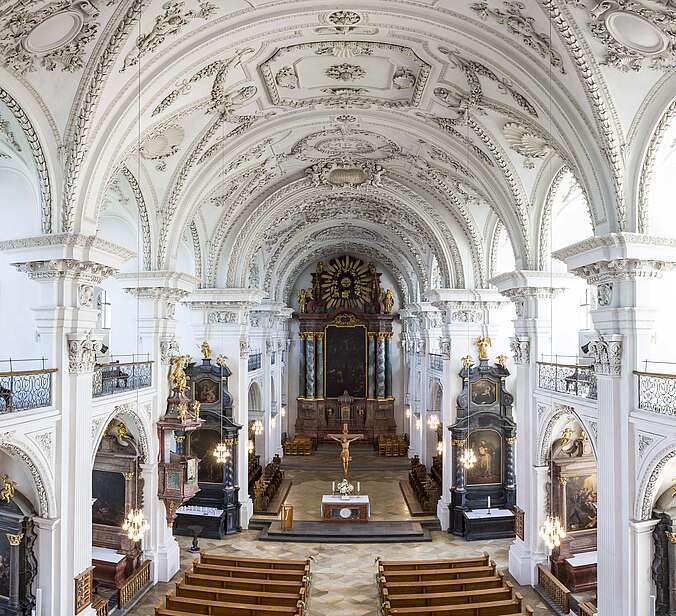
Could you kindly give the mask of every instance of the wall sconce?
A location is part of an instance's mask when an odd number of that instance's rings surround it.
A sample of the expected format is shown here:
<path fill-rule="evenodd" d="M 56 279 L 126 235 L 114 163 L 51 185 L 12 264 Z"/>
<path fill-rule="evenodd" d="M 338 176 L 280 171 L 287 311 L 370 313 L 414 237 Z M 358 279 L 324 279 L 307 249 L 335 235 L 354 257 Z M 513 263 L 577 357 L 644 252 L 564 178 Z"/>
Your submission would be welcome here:
<path fill-rule="evenodd" d="M 406 404 L 404 410 L 404 415 L 406 419 L 410 419 L 412 414 L 410 405 L 408 404 Z"/>

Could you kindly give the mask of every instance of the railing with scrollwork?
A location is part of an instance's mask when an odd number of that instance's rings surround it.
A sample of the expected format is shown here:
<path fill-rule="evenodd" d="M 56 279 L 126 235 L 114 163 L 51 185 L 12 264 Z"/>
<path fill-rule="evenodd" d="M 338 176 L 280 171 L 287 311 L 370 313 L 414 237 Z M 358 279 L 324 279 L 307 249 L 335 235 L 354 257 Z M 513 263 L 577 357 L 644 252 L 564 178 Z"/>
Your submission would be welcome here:
<path fill-rule="evenodd" d="M 676 415 L 676 375 L 651 372 L 645 372 L 635 371 L 634 373 L 638 379 L 638 403 L 639 409 L 666 415 Z"/>
<path fill-rule="evenodd" d="M 133 356 L 111 356 L 111 362 L 104 364 L 99 364 L 95 366 L 92 385 L 92 394 L 94 398 L 112 395 L 118 393 L 152 386 L 152 366 L 153 362 L 148 359 L 149 355 L 141 356 L 131 355 Z M 119 361 L 123 358 L 131 358 L 131 361 Z"/>
<path fill-rule="evenodd" d="M 254 371 L 261 368 L 262 364 L 262 354 L 260 352 L 249 355 L 248 362 L 248 371 Z"/>
<path fill-rule="evenodd" d="M 597 399 L 597 382 L 593 367 L 584 365 L 555 363 L 542 361 L 537 363 L 538 369 L 538 387 L 548 390 L 590 399 Z"/>
<path fill-rule="evenodd" d="M 541 591 L 546 594 L 557 607 L 565 614 L 569 614 L 570 610 L 570 591 L 544 566 L 540 564 L 537 568 L 538 572 L 538 585 Z"/>
<path fill-rule="evenodd" d="M 145 560 L 140 566 L 123 584 L 119 591 L 119 596 L 118 607 L 122 609 L 129 605 L 150 583 L 150 560 Z"/>
<path fill-rule="evenodd" d="M 38 359 L 6 360 L 0 361 L 0 414 L 20 411 L 51 406 L 52 402 L 52 375 L 58 370 L 46 367 L 46 359 Z"/>
<path fill-rule="evenodd" d="M 436 354 L 429 354 L 429 369 L 436 371 L 443 371 L 443 356 Z"/>

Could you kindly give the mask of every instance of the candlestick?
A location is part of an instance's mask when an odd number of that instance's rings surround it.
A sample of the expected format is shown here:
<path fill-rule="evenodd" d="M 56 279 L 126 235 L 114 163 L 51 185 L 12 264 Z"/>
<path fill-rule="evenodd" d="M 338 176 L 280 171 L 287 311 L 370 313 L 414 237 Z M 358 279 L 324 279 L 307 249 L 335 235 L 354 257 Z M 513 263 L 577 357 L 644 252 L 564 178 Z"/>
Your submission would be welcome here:
<path fill-rule="evenodd" d="M 360 483 L 358 480 L 357 485 L 357 492 L 360 493 Z"/>
<path fill-rule="evenodd" d="M 332 484 L 332 493 L 335 493 L 335 481 L 333 481 Z"/>
<path fill-rule="evenodd" d="M 490 511 L 491 507 L 491 499 L 489 495 L 487 501 L 488 510 Z"/>

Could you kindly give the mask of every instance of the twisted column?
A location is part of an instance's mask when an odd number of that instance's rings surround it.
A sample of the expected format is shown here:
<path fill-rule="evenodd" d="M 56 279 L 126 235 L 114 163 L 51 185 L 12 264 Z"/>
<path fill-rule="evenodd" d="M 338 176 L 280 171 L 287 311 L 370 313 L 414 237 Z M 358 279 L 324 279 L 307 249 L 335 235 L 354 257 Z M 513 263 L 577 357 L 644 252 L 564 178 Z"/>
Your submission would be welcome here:
<path fill-rule="evenodd" d="M 374 332 L 368 332 L 368 339 L 368 395 L 367 393 L 369 399 L 375 399 L 376 395 L 376 340 L 377 334 Z"/>
<path fill-rule="evenodd" d="M 299 398 L 306 398 L 306 332 L 300 332 L 299 372 L 299 389 L 298 394 Z"/>
<path fill-rule="evenodd" d="M 306 399 L 315 399 L 315 387 L 316 383 L 315 376 L 315 332 L 306 332 Z"/>
<path fill-rule="evenodd" d="M 315 334 L 316 340 L 316 373 L 317 371 L 316 380 L 316 399 L 324 399 L 325 393 L 324 361 L 324 332 L 318 332 Z"/>
<path fill-rule="evenodd" d="M 391 350 L 391 345 L 392 333 L 390 332 L 386 337 L 384 342 L 385 346 L 385 398 L 392 398 L 392 373 Z"/>
<path fill-rule="evenodd" d="M 386 372 L 385 361 L 386 357 L 385 346 L 385 333 L 378 333 L 377 346 L 376 386 L 376 394 L 378 399 L 384 399 L 386 394 L 385 379 Z"/>

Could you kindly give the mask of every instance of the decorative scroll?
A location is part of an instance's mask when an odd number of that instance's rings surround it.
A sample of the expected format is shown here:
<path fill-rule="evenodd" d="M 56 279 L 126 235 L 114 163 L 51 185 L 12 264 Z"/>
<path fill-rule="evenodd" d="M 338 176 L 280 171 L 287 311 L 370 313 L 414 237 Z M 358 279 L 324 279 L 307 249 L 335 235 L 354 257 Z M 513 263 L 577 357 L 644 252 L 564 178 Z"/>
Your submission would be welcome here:
<path fill-rule="evenodd" d="M 676 415 L 676 376 L 650 373 L 634 372 L 638 377 L 638 390 L 639 408 L 642 410 L 668 415 Z"/>

